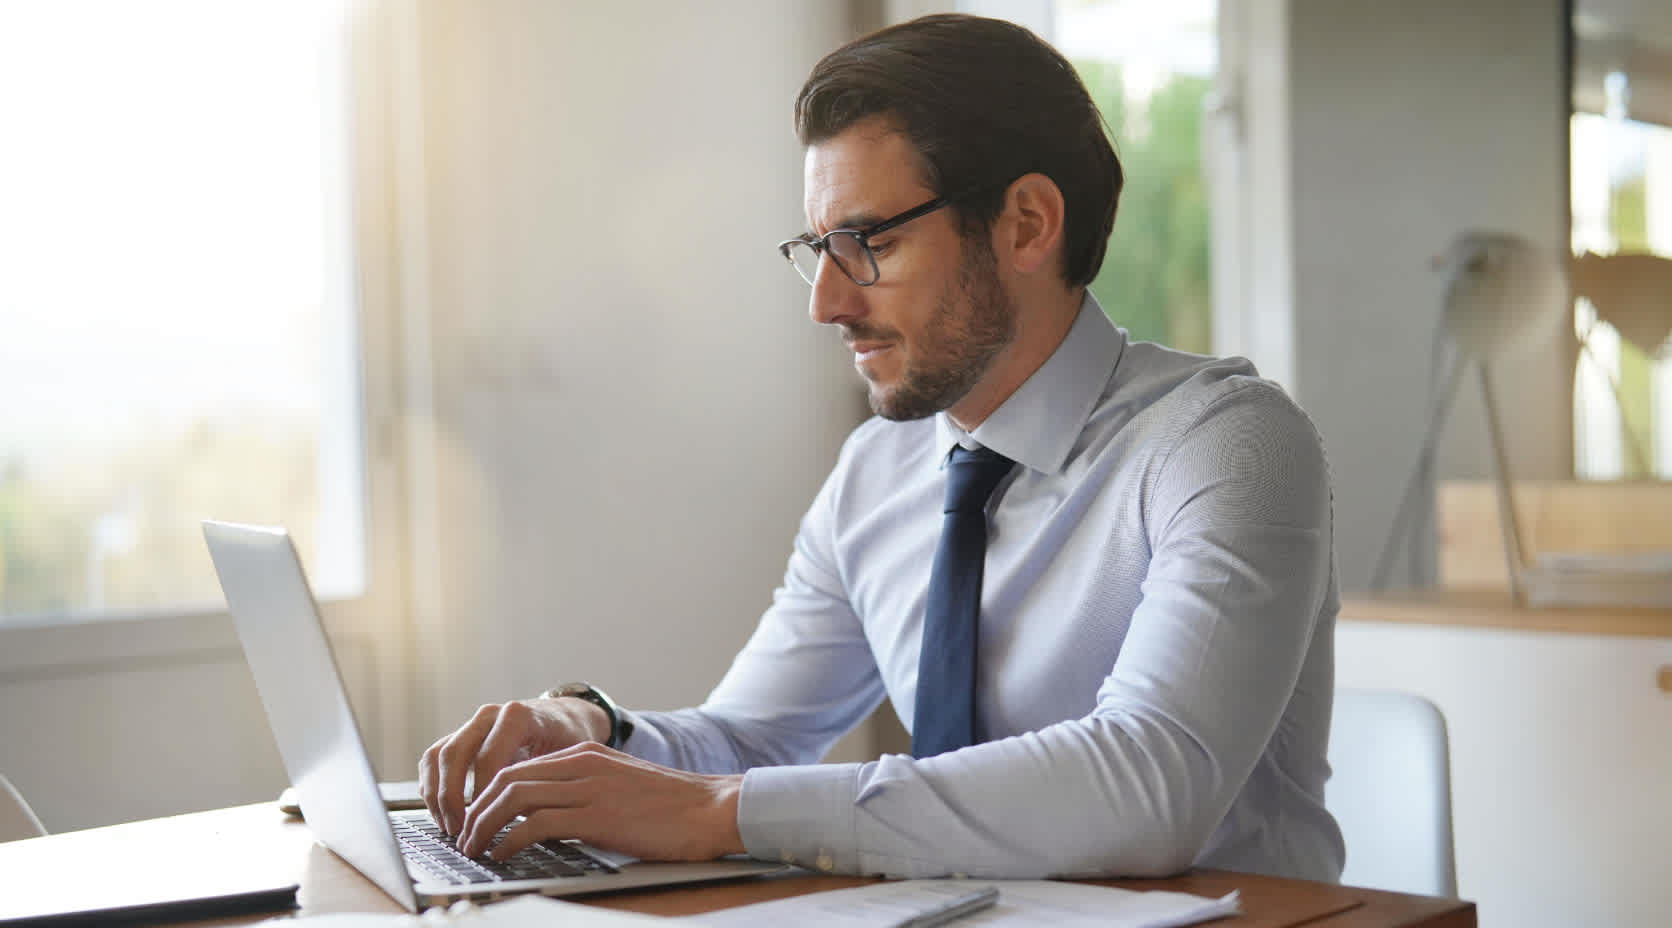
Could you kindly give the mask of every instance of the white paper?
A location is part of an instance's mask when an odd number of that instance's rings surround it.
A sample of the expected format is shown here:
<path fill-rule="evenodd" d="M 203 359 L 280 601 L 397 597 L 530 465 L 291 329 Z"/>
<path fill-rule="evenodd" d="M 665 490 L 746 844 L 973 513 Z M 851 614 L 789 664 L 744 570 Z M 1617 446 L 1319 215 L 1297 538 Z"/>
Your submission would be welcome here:
<path fill-rule="evenodd" d="M 1001 893 L 995 906 L 956 920 L 954 928 L 1009 925 L 1098 926 L 1102 928 L 1174 928 L 1239 913 L 1237 892 L 1218 899 L 1173 892 L 1145 892 L 1059 881 L 905 880 L 810 894 L 727 909 L 683 919 L 707 926 L 754 926 L 765 924 L 791 924 L 798 928 L 877 928 L 893 924 L 946 902 L 950 898 L 996 885 Z"/>

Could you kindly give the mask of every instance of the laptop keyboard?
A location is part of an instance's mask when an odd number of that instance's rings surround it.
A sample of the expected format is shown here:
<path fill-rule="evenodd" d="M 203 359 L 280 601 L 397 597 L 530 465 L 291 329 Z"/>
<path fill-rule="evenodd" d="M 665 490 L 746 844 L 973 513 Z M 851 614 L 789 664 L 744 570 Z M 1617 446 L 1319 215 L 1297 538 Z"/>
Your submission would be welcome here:
<path fill-rule="evenodd" d="M 458 851 L 452 838 L 446 834 L 425 815 L 391 816 L 391 822 L 405 858 L 438 881 L 454 884 L 472 884 L 565 877 L 618 872 L 616 868 L 590 854 L 576 842 L 555 839 L 533 844 L 503 861 L 468 857 Z"/>

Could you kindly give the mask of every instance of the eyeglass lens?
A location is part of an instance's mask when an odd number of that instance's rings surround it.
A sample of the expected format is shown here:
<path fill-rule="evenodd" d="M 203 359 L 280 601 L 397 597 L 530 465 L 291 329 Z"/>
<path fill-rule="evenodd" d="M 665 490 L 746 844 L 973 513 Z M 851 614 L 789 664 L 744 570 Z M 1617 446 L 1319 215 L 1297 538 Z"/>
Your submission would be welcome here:
<path fill-rule="evenodd" d="M 877 278 L 877 269 L 874 261 L 858 233 L 841 230 L 832 233 L 824 240 L 826 248 L 841 271 L 856 283 L 863 285 L 874 283 Z M 787 244 L 789 256 L 799 274 L 810 284 L 816 282 L 820 258 L 819 250 L 810 242 L 796 241 Z"/>

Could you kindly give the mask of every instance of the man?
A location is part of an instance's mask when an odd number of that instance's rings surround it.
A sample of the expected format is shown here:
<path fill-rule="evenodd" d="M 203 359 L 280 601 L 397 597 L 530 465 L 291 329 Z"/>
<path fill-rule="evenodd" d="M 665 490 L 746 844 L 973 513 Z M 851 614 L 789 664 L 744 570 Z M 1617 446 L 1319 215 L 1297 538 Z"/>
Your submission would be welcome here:
<path fill-rule="evenodd" d="M 1199 865 L 1335 880 L 1344 860 L 1340 833 L 1322 804 L 1333 677 L 1334 578 L 1328 478 L 1319 440 L 1307 418 L 1244 360 L 1212 360 L 1125 340 L 1085 290 L 1101 261 L 1123 178 L 1098 113 L 1065 59 L 1024 29 L 993 20 L 937 15 L 878 32 L 832 53 L 813 70 L 796 103 L 809 232 L 779 246 L 812 286 L 810 316 L 842 331 L 878 416 L 856 429 L 801 525 L 782 587 L 733 667 L 700 708 L 628 714 L 588 684 L 483 709 L 424 753 L 419 776 L 431 813 L 475 855 L 507 824 L 497 857 L 549 836 L 572 836 L 649 859 L 701 859 L 736 852 L 833 871 L 918 876 L 1162 875 Z M 888 756 L 867 764 L 814 765 L 823 752 L 886 696 L 914 734 L 914 757 Z M 942 499 L 976 469 L 987 475 L 972 502 Z"/>

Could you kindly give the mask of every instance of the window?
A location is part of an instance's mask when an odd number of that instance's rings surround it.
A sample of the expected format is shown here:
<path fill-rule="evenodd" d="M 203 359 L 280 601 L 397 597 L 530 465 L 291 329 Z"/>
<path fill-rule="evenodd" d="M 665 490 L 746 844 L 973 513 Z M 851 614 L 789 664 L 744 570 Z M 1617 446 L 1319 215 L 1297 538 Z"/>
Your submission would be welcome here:
<path fill-rule="evenodd" d="M 1217 64 L 1216 4 L 1211 0 L 1162 4 L 1133 0 L 1056 0 L 1053 14 L 1055 45 L 1074 63 L 1112 130 L 1127 179 L 1104 264 L 1091 289 L 1112 319 L 1136 338 L 1204 354 L 1212 350 L 1208 198 L 1202 164 L 1202 115 Z"/>
<path fill-rule="evenodd" d="M 0 106 L 7 143 L 0 171 L 0 412 L 0 622 L 187 611 L 222 601 L 197 523 L 208 517 L 289 525 L 317 588 L 327 598 L 356 594 L 365 584 L 362 406 L 350 272 L 344 83 L 329 44 L 343 13 L 336 2 L 228 4 L 216 0 L 70 1 L 0 6 Z"/>
<path fill-rule="evenodd" d="M 1672 478 L 1672 360 L 1665 351 L 1672 314 L 1665 301 L 1672 283 L 1672 218 L 1672 80 L 1672 53 L 1650 42 L 1629 39 L 1621 24 L 1582 14 L 1576 20 L 1575 110 L 1570 121 L 1572 246 L 1575 253 L 1576 329 L 1580 342 L 1574 389 L 1575 472 L 1582 479 Z M 1636 256 L 1610 263 L 1615 256 Z"/>

